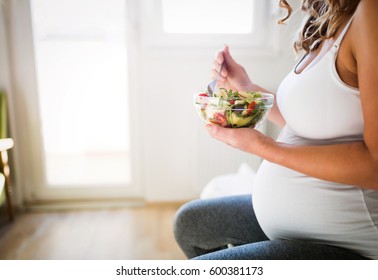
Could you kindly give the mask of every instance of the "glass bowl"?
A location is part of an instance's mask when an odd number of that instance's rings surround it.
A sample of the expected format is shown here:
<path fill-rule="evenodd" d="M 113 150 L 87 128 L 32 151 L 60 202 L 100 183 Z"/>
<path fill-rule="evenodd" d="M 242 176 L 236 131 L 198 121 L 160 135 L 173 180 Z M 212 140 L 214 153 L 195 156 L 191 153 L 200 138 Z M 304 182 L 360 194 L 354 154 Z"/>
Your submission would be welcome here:
<path fill-rule="evenodd" d="M 198 93 L 194 95 L 194 101 L 195 107 L 201 119 L 207 124 L 213 124 L 229 128 L 239 128 L 243 127 L 252 128 L 257 128 L 264 122 L 274 102 L 274 96 L 268 93 L 254 92 L 237 92 L 230 90 L 224 90 L 219 93 L 211 97 L 204 93 Z"/>

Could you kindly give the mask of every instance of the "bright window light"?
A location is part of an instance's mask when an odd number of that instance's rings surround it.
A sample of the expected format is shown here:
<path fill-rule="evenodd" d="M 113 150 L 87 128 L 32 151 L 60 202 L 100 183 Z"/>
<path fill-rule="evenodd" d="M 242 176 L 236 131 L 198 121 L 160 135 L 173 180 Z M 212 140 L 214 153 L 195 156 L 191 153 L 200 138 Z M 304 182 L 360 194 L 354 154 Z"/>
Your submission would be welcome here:
<path fill-rule="evenodd" d="M 244 34 L 251 33 L 253 29 L 254 0 L 178 0 L 162 0 L 163 20 L 163 28 L 166 33 L 207 34 Z"/>
<path fill-rule="evenodd" d="M 131 181 L 130 160 L 127 84 L 127 74 L 125 6 L 124 0 L 31 0 L 36 59 L 39 102 L 47 180 L 50 186 L 97 186 L 126 185 Z"/>

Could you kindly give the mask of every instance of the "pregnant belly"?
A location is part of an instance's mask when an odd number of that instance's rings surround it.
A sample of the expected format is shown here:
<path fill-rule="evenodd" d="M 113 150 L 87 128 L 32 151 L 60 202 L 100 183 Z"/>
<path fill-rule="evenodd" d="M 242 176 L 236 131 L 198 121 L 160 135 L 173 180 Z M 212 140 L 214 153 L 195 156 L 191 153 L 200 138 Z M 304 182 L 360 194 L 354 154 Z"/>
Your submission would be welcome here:
<path fill-rule="evenodd" d="M 367 214 L 361 189 L 351 186 L 324 181 L 309 177 L 297 172 L 275 164 L 264 161 L 260 167 L 254 183 L 253 198 L 254 209 L 259 222 L 266 235 L 271 239 L 305 239 L 328 240 L 333 236 L 338 235 L 344 235 L 360 229 L 364 226 L 369 218 Z"/>

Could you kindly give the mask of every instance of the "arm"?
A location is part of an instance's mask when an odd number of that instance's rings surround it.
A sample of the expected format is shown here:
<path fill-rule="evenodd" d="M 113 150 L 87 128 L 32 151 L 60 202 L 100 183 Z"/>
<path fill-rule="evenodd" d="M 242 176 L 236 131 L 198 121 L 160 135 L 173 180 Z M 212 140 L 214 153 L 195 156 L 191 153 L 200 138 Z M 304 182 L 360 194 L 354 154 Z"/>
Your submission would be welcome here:
<path fill-rule="evenodd" d="M 276 142 L 255 130 L 247 129 L 226 129 L 214 126 L 207 126 L 210 134 L 214 137 L 228 144 L 250 153 L 255 154 L 272 162 L 320 179 L 378 190 L 378 96 L 377 92 L 378 84 L 378 73 L 376 67 L 378 63 L 378 32 L 375 27 L 378 23 L 374 12 L 378 10 L 378 2 L 373 0 L 362 0 L 354 19 L 355 29 L 359 31 L 353 33 L 351 40 L 351 48 L 357 67 L 359 85 L 365 122 L 364 133 L 364 140 L 359 142 L 322 146 L 296 146 Z"/>

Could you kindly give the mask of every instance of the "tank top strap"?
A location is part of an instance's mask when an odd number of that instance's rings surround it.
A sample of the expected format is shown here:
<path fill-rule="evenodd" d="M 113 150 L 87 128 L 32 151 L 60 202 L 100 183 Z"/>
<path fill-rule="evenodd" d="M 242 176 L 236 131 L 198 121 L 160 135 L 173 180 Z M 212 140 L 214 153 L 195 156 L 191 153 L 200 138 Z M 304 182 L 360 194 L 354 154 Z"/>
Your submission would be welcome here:
<path fill-rule="evenodd" d="M 341 42 L 343 39 L 351 24 L 353 20 L 354 16 L 354 14 L 349 20 L 347 24 L 342 31 L 336 40 L 335 39 L 334 45 L 335 47 L 339 47 Z"/>

